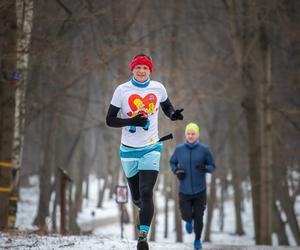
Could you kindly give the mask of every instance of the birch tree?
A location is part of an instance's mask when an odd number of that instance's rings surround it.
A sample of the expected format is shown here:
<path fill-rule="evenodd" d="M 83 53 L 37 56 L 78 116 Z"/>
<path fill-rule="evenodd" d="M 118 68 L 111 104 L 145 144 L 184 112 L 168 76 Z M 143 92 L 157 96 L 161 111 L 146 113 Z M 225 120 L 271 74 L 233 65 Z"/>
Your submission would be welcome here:
<path fill-rule="evenodd" d="M 16 6 L 17 28 L 17 53 L 16 70 L 20 73 L 21 77 L 21 83 L 16 90 L 15 97 L 15 125 L 14 129 L 13 150 L 13 160 L 17 167 L 21 167 L 22 159 L 23 148 L 24 138 L 25 114 L 25 110 L 26 90 L 28 83 L 29 51 L 30 47 L 31 35 L 33 23 L 33 0 L 16 0 Z"/>
<path fill-rule="evenodd" d="M 7 92 L 9 99 L 3 99 L 7 102 L 10 98 L 11 105 L 14 104 L 14 109 L 10 108 L 10 111 L 14 111 L 14 117 L 12 121 L 9 117 L 3 119 L 11 122 L 10 123 L 9 132 L 5 131 L 0 131 L 7 133 L 6 137 L 11 141 L 7 143 L 7 148 L 5 151 L 12 154 L 11 156 L 2 156 L 0 161 L 2 160 L 11 162 L 19 170 L 21 166 L 23 148 L 25 116 L 25 103 L 27 83 L 28 79 L 27 79 L 29 60 L 29 51 L 33 17 L 33 0 L 17 0 L 14 2 L 5 2 L 2 11 L 8 10 L 7 14 L 2 13 L 7 19 L 3 21 L 11 27 L 15 27 L 15 30 L 7 30 L 12 33 L 7 35 L 10 43 L 8 53 L 11 58 L 8 60 L 9 64 L 4 66 L 11 71 L 10 73 L 5 70 L 9 75 L 13 72 L 19 77 L 20 74 L 20 83 L 16 88 L 14 92 L 14 97 L 11 96 L 12 92 Z M 7 215 L 8 203 L 4 202 L 3 205 L 3 209 L 4 213 L 1 213 L 1 217 L 4 215 L 0 220 L 0 228 L 7 226 Z M 4 176 L 6 185 L 8 187 L 12 185 L 11 180 L 11 172 Z M 9 192 L 2 192 L 1 190 L 0 195 L 7 196 Z M 9 138 L 10 136 L 11 128 L 13 128 L 13 138 Z M 8 197 L 3 197 L 3 200 L 8 202 Z M 9 149 L 12 141 L 12 151 Z M 13 193 L 16 193 L 16 187 L 14 187 Z M 13 57 L 16 60 L 13 62 Z M 11 46 L 17 46 L 14 48 Z M 6 126 L 4 123 L 4 129 Z"/>

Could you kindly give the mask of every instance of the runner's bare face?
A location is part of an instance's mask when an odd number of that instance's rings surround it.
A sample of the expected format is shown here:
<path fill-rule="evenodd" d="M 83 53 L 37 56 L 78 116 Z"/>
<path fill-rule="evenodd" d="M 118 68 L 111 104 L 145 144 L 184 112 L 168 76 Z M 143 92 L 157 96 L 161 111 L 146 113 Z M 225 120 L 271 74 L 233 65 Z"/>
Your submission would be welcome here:
<path fill-rule="evenodd" d="M 188 130 L 186 134 L 186 138 L 189 143 L 193 144 L 198 138 L 198 136 L 196 132 L 192 130 Z"/>
<path fill-rule="evenodd" d="M 135 79 L 139 82 L 143 82 L 147 81 L 147 80 L 150 75 L 150 70 L 148 66 L 146 65 L 136 65 L 133 70 L 132 72 Z"/>

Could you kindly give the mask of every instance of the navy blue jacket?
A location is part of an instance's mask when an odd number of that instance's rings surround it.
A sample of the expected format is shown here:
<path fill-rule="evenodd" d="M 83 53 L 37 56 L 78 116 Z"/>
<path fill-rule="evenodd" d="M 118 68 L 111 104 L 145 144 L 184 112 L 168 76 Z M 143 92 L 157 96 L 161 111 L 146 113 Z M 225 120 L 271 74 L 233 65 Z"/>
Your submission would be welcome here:
<path fill-rule="evenodd" d="M 212 156 L 207 146 L 203 145 L 197 140 L 195 143 L 191 144 L 186 141 L 185 143 L 176 146 L 176 148 L 170 160 L 171 169 L 174 174 L 177 167 L 182 168 L 185 172 L 185 178 L 179 181 L 179 192 L 190 195 L 199 193 L 206 189 L 206 179 L 205 177 L 206 173 L 212 173 L 216 167 Z M 206 171 L 200 171 L 195 167 L 200 164 L 204 164 Z"/>

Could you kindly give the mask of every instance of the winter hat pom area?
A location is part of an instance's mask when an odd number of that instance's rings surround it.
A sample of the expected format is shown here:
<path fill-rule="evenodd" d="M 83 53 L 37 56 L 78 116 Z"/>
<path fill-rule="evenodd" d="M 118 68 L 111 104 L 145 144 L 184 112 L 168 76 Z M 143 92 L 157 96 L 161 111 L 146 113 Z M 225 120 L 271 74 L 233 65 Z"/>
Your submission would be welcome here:
<path fill-rule="evenodd" d="M 154 66 L 152 62 L 151 58 L 145 55 L 139 55 L 137 56 L 131 61 L 130 65 L 130 69 L 131 73 L 132 71 L 136 65 L 147 65 L 149 68 L 151 73 L 153 70 Z"/>

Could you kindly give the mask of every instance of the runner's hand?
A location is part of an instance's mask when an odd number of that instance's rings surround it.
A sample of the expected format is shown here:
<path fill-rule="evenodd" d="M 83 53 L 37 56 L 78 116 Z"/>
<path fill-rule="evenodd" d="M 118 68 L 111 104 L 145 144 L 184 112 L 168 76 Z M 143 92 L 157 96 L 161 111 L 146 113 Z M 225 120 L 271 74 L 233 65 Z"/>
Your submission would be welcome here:
<path fill-rule="evenodd" d="M 176 110 L 171 114 L 170 118 L 172 121 L 179 120 L 183 120 L 183 115 L 180 113 L 185 109 L 179 109 L 181 110 Z"/>
<path fill-rule="evenodd" d="M 146 116 L 145 118 L 143 114 L 139 114 L 134 117 L 130 119 L 130 125 L 132 126 L 143 127 L 147 124 L 147 120 Z"/>
<path fill-rule="evenodd" d="M 177 168 L 175 171 L 175 173 L 176 175 L 179 180 L 183 180 L 185 177 L 185 171 L 181 168 Z"/>

